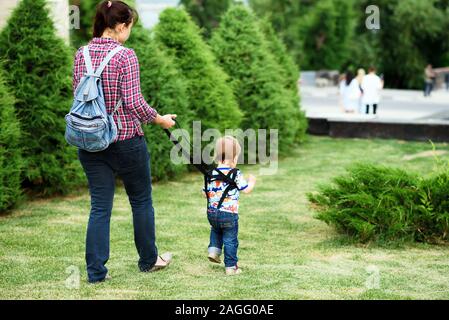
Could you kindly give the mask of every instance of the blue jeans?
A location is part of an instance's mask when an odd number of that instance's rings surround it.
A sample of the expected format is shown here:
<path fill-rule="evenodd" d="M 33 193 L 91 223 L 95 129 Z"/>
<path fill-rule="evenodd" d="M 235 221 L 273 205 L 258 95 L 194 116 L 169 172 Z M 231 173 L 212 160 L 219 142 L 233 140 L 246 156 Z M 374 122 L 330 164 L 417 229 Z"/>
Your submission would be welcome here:
<path fill-rule="evenodd" d="M 92 153 L 79 149 L 78 156 L 88 180 L 91 199 L 91 208 L 86 237 L 86 256 L 88 282 L 96 282 L 104 280 L 108 270 L 105 265 L 109 259 L 110 221 L 113 204 L 116 174 L 122 179 L 132 208 L 135 245 L 140 258 L 138 264 L 141 271 L 147 271 L 153 267 L 157 260 L 158 252 L 155 243 L 155 233 L 154 210 L 152 204 L 152 193 L 150 163 L 150 155 L 147 148 L 145 138 L 137 136 L 131 139 L 111 144 L 106 150 L 96 153 Z"/>
<path fill-rule="evenodd" d="M 237 252 L 239 243 L 238 240 L 238 223 L 239 215 L 222 211 L 218 211 L 213 209 L 209 209 L 207 214 L 209 222 L 211 226 L 210 241 L 208 252 L 221 255 L 223 246 L 224 248 L 224 261 L 226 267 L 236 267 L 238 261 Z"/>
<path fill-rule="evenodd" d="M 430 96 L 433 90 L 433 83 L 429 82 L 425 82 L 424 92 L 424 96 Z"/>

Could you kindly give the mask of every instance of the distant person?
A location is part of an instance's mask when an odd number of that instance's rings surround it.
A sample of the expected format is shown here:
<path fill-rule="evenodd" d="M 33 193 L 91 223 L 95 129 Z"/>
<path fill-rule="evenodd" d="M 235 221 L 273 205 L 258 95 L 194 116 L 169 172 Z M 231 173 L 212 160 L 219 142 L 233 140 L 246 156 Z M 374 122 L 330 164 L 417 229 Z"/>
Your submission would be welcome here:
<path fill-rule="evenodd" d="M 434 82 L 436 78 L 436 74 L 433 70 L 433 68 L 431 64 L 428 64 L 424 71 L 425 84 L 424 89 L 424 96 L 429 98 L 433 90 Z"/>
<path fill-rule="evenodd" d="M 339 106 L 342 111 L 346 110 L 345 109 L 344 104 L 344 97 L 346 85 L 346 74 L 343 74 L 339 76 Z"/>
<path fill-rule="evenodd" d="M 359 110 L 359 107 L 361 95 L 361 91 L 360 86 L 358 80 L 354 76 L 354 74 L 349 70 L 346 75 L 346 79 L 344 93 L 344 108 L 346 113 L 353 113 L 357 110 Z"/>
<path fill-rule="evenodd" d="M 356 78 L 359 85 L 360 90 L 361 94 L 359 100 L 359 105 L 358 112 L 360 113 L 364 113 L 362 99 L 364 92 L 363 93 L 362 82 L 366 75 L 366 73 L 365 69 L 361 68 L 357 70 L 357 76 Z"/>
<path fill-rule="evenodd" d="M 449 73 L 446 73 L 445 76 L 445 80 L 446 90 L 449 91 Z"/>
<path fill-rule="evenodd" d="M 363 91 L 362 103 L 365 108 L 365 113 L 370 115 L 370 108 L 375 116 L 377 113 L 377 108 L 380 101 L 380 90 L 382 90 L 384 86 L 383 80 L 377 75 L 376 76 L 376 71 L 375 67 L 369 67 L 369 74 L 366 76 L 364 78 L 361 86 Z"/>

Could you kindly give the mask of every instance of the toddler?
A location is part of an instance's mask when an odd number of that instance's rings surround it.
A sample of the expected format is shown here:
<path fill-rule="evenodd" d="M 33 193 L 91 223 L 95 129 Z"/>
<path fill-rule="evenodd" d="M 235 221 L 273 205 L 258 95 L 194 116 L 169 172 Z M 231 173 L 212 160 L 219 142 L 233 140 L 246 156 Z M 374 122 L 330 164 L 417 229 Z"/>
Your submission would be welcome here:
<path fill-rule="evenodd" d="M 226 136 L 217 141 L 215 149 L 215 160 L 218 165 L 217 169 L 212 172 L 212 178 L 207 180 L 204 190 L 208 199 L 207 217 L 211 226 L 210 241 L 208 252 L 208 259 L 212 262 L 217 263 L 221 263 L 220 257 L 224 247 L 224 259 L 226 275 L 233 275 L 240 274 L 241 270 L 238 267 L 238 259 L 237 254 L 238 244 L 238 222 L 239 218 L 238 209 L 240 192 L 249 193 L 253 190 L 256 182 L 255 176 L 250 175 L 247 181 L 236 167 L 241 148 L 239 143 L 234 137 Z M 234 184 L 225 182 L 218 170 L 236 183 Z"/>

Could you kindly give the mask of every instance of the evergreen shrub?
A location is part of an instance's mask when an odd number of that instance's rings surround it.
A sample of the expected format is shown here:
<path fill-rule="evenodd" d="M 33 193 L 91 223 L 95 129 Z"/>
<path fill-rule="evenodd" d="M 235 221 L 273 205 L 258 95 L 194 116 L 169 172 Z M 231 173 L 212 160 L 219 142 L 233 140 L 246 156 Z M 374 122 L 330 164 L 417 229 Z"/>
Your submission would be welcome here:
<path fill-rule="evenodd" d="M 22 129 L 21 144 L 23 148 L 23 155 L 26 163 L 24 171 L 24 181 L 26 186 L 44 194 L 65 193 L 72 187 L 77 186 L 85 180 L 84 174 L 77 158 L 76 149 L 68 145 L 64 139 L 65 123 L 64 117 L 70 108 L 73 99 L 72 88 L 72 67 L 73 59 L 70 48 L 55 34 L 55 28 L 49 16 L 49 12 L 45 0 L 22 0 L 14 10 L 6 26 L 0 34 L 0 59 L 4 60 L 5 79 L 16 98 L 15 110 Z"/>
<path fill-rule="evenodd" d="M 156 40 L 175 62 L 175 66 L 187 81 L 187 91 L 189 98 L 189 109 L 193 111 L 194 120 L 202 120 L 202 129 L 214 128 L 223 133 L 225 129 L 238 128 L 241 122 L 242 115 L 237 103 L 232 89 L 227 82 L 228 76 L 218 65 L 210 48 L 203 40 L 198 27 L 184 9 L 170 8 L 162 12 L 159 23 L 155 29 Z"/>
<path fill-rule="evenodd" d="M 176 69 L 172 58 L 166 55 L 157 45 L 149 30 L 145 29 L 139 24 L 133 27 L 131 37 L 125 45 L 134 49 L 138 57 L 141 70 L 141 84 L 142 92 L 148 103 L 158 111 L 161 115 L 166 114 L 178 114 L 177 122 L 183 127 L 187 129 L 192 117 L 192 113 L 188 110 L 189 102 L 187 91 L 187 84 L 182 74 Z M 174 165 L 170 159 L 170 155 L 173 145 L 164 132 L 159 126 L 150 124 L 143 127 L 148 146 L 152 155 L 151 161 L 152 169 L 152 177 L 157 180 L 165 179 L 176 175 L 184 171 L 186 167 L 183 165 Z"/>
<path fill-rule="evenodd" d="M 4 81 L 2 72 L 0 72 L 0 212 L 10 209 L 21 198 L 21 170 L 23 166 L 23 162 L 21 154 L 20 140 L 21 132 L 19 123 L 15 114 L 14 103 L 14 98 L 10 91 L 6 86 Z"/>
<path fill-rule="evenodd" d="M 338 232 L 348 235 L 361 242 L 376 241 L 413 241 L 426 242 L 447 241 L 449 229 L 449 202 L 447 198 L 449 175 L 449 171 L 446 169 L 427 178 L 423 178 L 416 173 L 411 173 L 401 169 L 369 164 L 357 164 L 348 169 L 347 174 L 334 178 L 332 184 L 320 186 L 318 193 L 308 193 L 309 200 L 318 212 L 317 218 L 335 227 Z"/>
<path fill-rule="evenodd" d="M 299 106 L 298 100 L 295 100 L 291 89 L 287 88 L 287 78 L 284 70 L 276 60 L 275 56 L 270 52 L 269 45 L 262 32 L 255 16 L 243 5 L 236 5 L 231 7 L 223 17 L 220 25 L 214 33 L 211 40 L 211 45 L 219 63 L 230 76 L 230 82 L 234 89 L 241 109 L 245 115 L 242 124 L 243 129 L 279 129 L 279 148 L 281 152 L 286 151 L 294 144 L 300 124 L 298 120 Z"/>

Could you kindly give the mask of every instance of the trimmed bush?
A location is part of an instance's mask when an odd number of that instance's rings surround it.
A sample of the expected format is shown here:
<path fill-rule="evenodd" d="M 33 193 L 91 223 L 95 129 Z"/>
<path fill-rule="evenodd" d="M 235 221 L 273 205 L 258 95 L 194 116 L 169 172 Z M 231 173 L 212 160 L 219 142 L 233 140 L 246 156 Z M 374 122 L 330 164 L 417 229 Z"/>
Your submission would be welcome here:
<path fill-rule="evenodd" d="M 68 146 L 64 138 L 65 123 L 64 118 L 70 107 L 73 98 L 71 85 L 72 61 L 70 50 L 61 39 L 55 35 L 55 29 L 44 0 L 22 0 L 12 14 L 7 25 L 0 35 L 0 59 L 5 59 L 5 77 L 16 98 L 15 108 L 17 116 L 21 124 L 22 134 L 21 144 L 24 150 L 25 168 L 25 185 L 45 194 L 59 192 L 64 193 L 72 186 L 78 185 L 85 180 L 84 175 L 76 155 L 76 149 Z"/>
<path fill-rule="evenodd" d="M 284 71 L 270 52 L 268 43 L 265 38 L 254 15 L 243 5 L 234 5 L 223 17 L 220 25 L 212 36 L 211 45 L 219 63 L 229 75 L 241 109 L 244 113 L 243 128 L 264 129 L 279 129 L 279 147 L 281 152 L 289 149 L 294 143 L 299 126 L 296 115 L 298 114 L 298 104 L 292 105 L 292 93 L 286 87 L 287 80 L 284 76 Z"/>
<path fill-rule="evenodd" d="M 352 42 L 356 23 L 356 16 L 353 8 L 355 4 L 353 0 L 319 0 L 304 16 L 298 35 L 303 42 L 303 60 L 300 62 L 302 67 L 311 70 L 318 70 L 322 69 L 335 70 L 341 70 L 346 62 L 351 61 L 350 53 L 352 46 L 359 45 L 358 41 Z"/>
<path fill-rule="evenodd" d="M 134 49 L 138 57 L 141 68 L 141 81 L 142 93 L 150 104 L 161 114 L 165 114 L 169 113 L 178 115 L 178 121 L 182 127 L 188 128 L 192 116 L 188 109 L 187 85 L 182 75 L 175 69 L 173 60 L 157 47 L 156 43 L 151 36 L 150 31 L 146 30 L 139 24 L 134 27 L 130 38 L 126 44 L 129 47 Z M 174 165 L 170 159 L 170 151 L 173 145 L 164 132 L 159 126 L 151 125 L 143 127 L 148 145 L 152 155 L 151 163 L 152 167 L 152 178 L 159 180 L 176 175 L 186 170 L 186 165 Z"/>
<path fill-rule="evenodd" d="M 281 40 L 276 33 L 270 21 L 266 18 L 260 20 L 260 26 L 268 42 L 268 46 L 270 51 L 273 55 L 283 71 L 283 77 L 285 80 L 285 85 L 286 89 L 291 91 L 292 99 L 292 103 L 294 107 L 297 106 L 297 112 L 296 117 L 299 124 L 299 127 L 296 134 L 296 142 L 302 142 L 305 138 L 306 132 L 308 125 L 306 115 L 300 108 L 300 99 L 298 87 L 298 80 L 300 79 L 299 66 L 297 66 L 284 43 Z"/>
<path fill-rule="evenodd" d="M 225 13 L 233 1 L 231 0 L 210 0 L 206 1 L 188 0 L 180 0 L 180 4 L 181 4 L 185 7 L 187 11 L 202 30 L 206 38 L 209 38 L 212 32 L 212 30 L 218 26 L 220 21 L 221 16 Z"/>
<path fill-rule="evenodd" d="M 449 202 L 447 198 L 449 175 L 448 170 L 424 180 L 416 174 L 407 172 L 405 170 L 368 164 L 358 164 L 347 170 L 348 174 L 333 178 L 333 184 L 320 187 L 318 194 L 309 194 L 308 198 L 318 211 L 317 219 L 321 220 L 335 227 L 338 232 L 348 235 L 361 242 L 376 241 L 420 241 L 431 242 L 448 240 L 449 224 Z"/>
<path fill-rule="evenodd" d="M 292 57 L 288 52 L 286 47 L 280 39 L 276 33 L 271 23 L 267 18 L 259 19 L 259 24 L 262 31 L 267 41 L 268 47 L 270 51 L 273 55 L 277 62 L 282 68 L 285 81 L 285 85 L 287 88 L 295 90 L 298 95 L 298 81 L 300 78 L 299 66 L 295 63 Z"/>
<path fill-rule="evenodd" d="M 19 199 L 21 195 L 21 170 L 23 166 L 20 144 L 20 134 L 21 136 L 20 126 L 15 114 L 14 105 L 15 100 L 6 86 L 4 82 L 2 72 L 0 72 L 0 212 L 10 209 Z"/>
<path fill-rule="evenodd" d="M 160 16 L 160 21 L 155 30 L 156 40 L 169 55 L 174 58 L 175 64 L 187 81 L 189 100 L 189 109 L 193 111 L 195 120 L 202 120 L 202 129 L 215 128 L 222 132 L 227 128 L 231 129 L 239 127 L 242 116 L 231 87 L 227 83 L 228 76 L 216 63 L 211 50 L 207 44 L 202 40 L 199 29 L 183 9 L 168 8 Z"/>
<path fill-rule="evenodd" d="M 425 241 L 428 239 L 449 240 L 449 172 L 447 168 L 439 173 L 435 174 L 429 178 L 423 179 L 420 185 L 419 199 L 421 204 L 420 209 L 420 214 L 417 239 L 421 241 Z"/>

